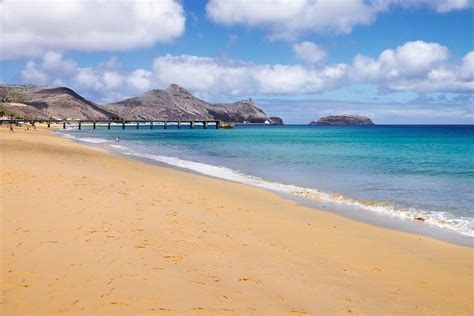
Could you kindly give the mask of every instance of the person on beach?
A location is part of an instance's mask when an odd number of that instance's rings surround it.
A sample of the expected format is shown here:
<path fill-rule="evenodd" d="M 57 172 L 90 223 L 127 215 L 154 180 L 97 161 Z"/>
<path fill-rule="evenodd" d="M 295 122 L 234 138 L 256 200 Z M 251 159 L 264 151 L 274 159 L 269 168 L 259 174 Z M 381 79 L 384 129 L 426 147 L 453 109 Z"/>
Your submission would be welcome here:
<path fill-rule="evenodd" d="M 9 128 L 10 132 L 11 133 L 15 134 L 14 133 L 13 125 L 10 123 L 9 127 L 10 125 L 10 130 Z"/>
<path fill-rule="evenodd" d="M 117 137 L 115 140 L 116 143 L 120 143 L 120 137 Z"/>

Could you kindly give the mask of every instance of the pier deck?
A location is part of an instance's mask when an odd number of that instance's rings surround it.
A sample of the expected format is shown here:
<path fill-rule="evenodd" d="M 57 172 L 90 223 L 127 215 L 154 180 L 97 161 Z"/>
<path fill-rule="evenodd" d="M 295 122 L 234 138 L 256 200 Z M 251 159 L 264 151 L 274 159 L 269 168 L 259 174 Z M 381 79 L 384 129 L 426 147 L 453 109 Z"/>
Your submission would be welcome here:
<path fill-rule="evenodd" d="M 28 123 L 33 125 L 38 124 L 47 124 L 48 128 L 53 124 L 62 125 L 63 130 L 68 126 L 77 126 L 80 130 L 84 125 L 88 126 L 92 126 L 92 129 L 96 129 L 99 126 L 105 126 L 110 130 L 112 125 L 117 126 L 121 126 L 123 130 L 128 126 L 132 126 L 137 129 L 145 127 L 152 129 L 155 127 L 160 126 L 167 130 L 169 125 L 175 125 L 178 129 L 185 125 L 189 125 L 189 128 L 193 129 L 197 126 L 195 124 L 202 125 L 205 130 L 210 126 L 214 125 L 216 129 L 223 127 L 229 127 L 229 124 L 218 120 L 80 120 L 36 119 L 0 119 L 0 125 L 5 123 L 8 124 L 16 124 L 16 125 Z"/>

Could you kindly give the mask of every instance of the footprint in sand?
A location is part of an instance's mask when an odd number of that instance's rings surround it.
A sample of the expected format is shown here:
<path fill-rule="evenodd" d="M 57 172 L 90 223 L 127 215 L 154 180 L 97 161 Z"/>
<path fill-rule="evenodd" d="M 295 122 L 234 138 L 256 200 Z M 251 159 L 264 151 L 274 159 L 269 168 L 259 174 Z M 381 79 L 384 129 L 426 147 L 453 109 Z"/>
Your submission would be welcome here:
<path fill-rule="evenodd" d="M 261 284 L 263 282 L 260 280 L 247 277 L 244 278 L 240 278 L 239 281 L 245 283 Z"/>
<path fill-rule="evenodd" d="M 218 283 L 216 282 L 220 282 L 220 279 L 214 276 L 208 276 L 208 278 L 212 281 Z"/>
<path fill-rule="evenodd" d="M 310 314 L 305 311 L 301 309 L 293 308 L 290 312 L 290 313 L 298 315 L 308 315 Z"/>
<path fill-rule="evenodd" d="M 180 261 L 184 259 L 184 257 L 179 255 L 174 255 L 176 256 L 170 255 L 166 255 L 168 256 L 164 256 L 165 259 L 172 262 L 176 264 L 180 262 Z"/>
<path fill-rule="evenodd" d="M 285 298 L 283 296 L 276 294 L 271 297 L 276 301 L 281 303 L 285 301 Z"/>
<path fill-rule="evenodd" d="M 153 308 L 149 310 L 154 312 L 156 311 L 165 312 L 172 312 L 172 310 L 167 308 L 162 308 L 162 307 L 157 309 Z"/>
<path fill-rule="evenodd" d="M 225 295 L 219 295 L 218 299 L 221 301 L 225 301 L 229 299 L 229 297 Z"/>

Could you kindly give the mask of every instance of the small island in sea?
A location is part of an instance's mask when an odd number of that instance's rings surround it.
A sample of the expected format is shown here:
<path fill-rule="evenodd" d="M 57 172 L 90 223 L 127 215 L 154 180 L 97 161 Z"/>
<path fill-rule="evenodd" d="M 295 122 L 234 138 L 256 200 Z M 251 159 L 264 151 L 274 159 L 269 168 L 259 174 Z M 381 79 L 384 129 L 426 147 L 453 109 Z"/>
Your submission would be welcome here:
<path fill-rule="evenodd" d="M 329 116 L 323 117 L 316 121 L 311 121 L 308 125 L 327 125 L 342 126 L 365 125 L 375 125 L 370 118 L 364 116 L 356 115 L 333 115 Z"/>

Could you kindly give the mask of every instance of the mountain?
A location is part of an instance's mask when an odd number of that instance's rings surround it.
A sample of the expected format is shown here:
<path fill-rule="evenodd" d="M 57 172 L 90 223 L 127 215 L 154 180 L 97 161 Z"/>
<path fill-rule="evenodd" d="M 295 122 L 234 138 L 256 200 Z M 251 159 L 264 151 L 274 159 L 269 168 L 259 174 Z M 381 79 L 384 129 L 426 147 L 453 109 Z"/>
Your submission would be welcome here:
<path fill-rule="evenodd" d="M 101 108 L 93 102 L 87 100 L 69 88 L 63 87 L 35 87 L 13 86 L 0 86 L 0 95 L 3 107 L 8 110 L 15 113 L 19 116 L 35 118 L 77 119 L 98 119 L 119 118 L 114 114 L 109 112 Z"/>
<path fill-rule="evenodd" d="M 339 126 L 350 125 L 375 125 L 370 118 L 364 116 L 352 115 L 339 115 L 337 116 L 329 116 L 321 118 L 317 121 L 312 121 L 308 124 L 311 125 L 335 125 Z"/>
<path fill-rule="evenodd" d="M 172 84 L 165 90 L 151 90 L 139 96 L 108 104 L 100 105 L 87 100 L 69 88 L 63 87 L 45 87 L 0 85 L 0 97 L 2 101 L 0 111 L 9 115 L 13 114 L 18 117 L 48 119 L 46 118 L 65 119 L 107 119 L 146 120 L 150 119 L 159 120 L 220 120 L 225 122 L 242 123 L 282 123 L 277 118 L 271 119 L 256 104 L 251 98 L 233 103 L 227 104 L 212 104 L 193 96 L 190 92 L 176 84 Z"/>
<path fill-rule="evenodd" d="M 245 122 L 256 123 L 272 122 L 270 118 L 256 104 L 251 98 L 233 103 L 227 104 L 211 104 L 194 96 L 184 88 L 172 83 L 169 87 L 163 90 L 151 90 L 139 96 L 121 101 L 100 106 L 105 110 L 114 113 L 124 119 L 166 119 L 171 120 L 214 119 L 229 122 L 241 123 Z"/>

